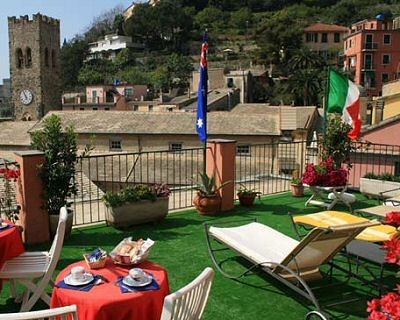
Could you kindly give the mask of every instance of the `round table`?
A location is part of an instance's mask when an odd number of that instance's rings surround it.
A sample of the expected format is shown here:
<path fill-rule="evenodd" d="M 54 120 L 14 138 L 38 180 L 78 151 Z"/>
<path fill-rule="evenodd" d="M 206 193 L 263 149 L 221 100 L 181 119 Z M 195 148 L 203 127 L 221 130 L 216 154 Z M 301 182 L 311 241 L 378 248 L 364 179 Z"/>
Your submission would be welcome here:
<path fill-rule="evenodd" d="M 90 270 L 91 274 L 104 276 L 110 282 L 96 285 L 89 291 L 81 291 L 64 288 L 59 288 L 55 287 L 53 291 L 50 305 L 52 308 L 74 304 L 77 305 L 79 319 L 92 320 L 107 320 L 111 319 L 116 320 L 120 319 L 141 320 L 159 320 L 161 315 L 162 308 L 165 296 L 169 294 L 169 284 L 166 270 L 162 267 L 150 261 L 145 261 L 134 267 L 139 267 L 152 274 L 158 282 L 160 289 L 154 290 L 122 293 L 120 287 L 116 285 L 118 276 L 126 276 L 131 267 L 126 267 L 114 264 L 109 257 L 104 268 Z M 79 265 L 83 266 L 89 270 L 86 262 L 83 260 L 72 264 L 61 271 L 57 277 L 56 284 L 63 280 L 70 272 L 71 268 Z"/>
<path fill-rule="evenodd" d="M 22 240 L 21 233 L 18 227 L 8 221 L 2 221 L 10 225 L 9 226 L 0 230 L 0 270 L 4 262 L 17 256 L 21 254 L 25 251 L 24 246 Z M 2 282 L 0 279 L 0 292 L 2 288 Z"/>
<path fill-rule="evenodd" d="M 5 220 L 4 222 L 9 224 L 8 228 L 0 229 L 0 269 L 3 264 L 6 261 L 19 255 L 25 251 L 22 239 L 20 230 L 13 224 Z"/>

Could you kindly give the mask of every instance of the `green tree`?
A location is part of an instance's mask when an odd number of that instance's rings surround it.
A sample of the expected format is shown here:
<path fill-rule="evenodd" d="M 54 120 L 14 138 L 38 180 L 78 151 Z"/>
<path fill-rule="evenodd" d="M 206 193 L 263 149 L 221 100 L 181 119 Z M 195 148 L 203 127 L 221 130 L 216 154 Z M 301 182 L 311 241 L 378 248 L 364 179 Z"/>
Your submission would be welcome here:
<path fill-rule="evenodd" d="M 206 7 L 206 8 L 199 12 L 198 12 L 194 18 L 194 23 L 195 27 L 199 30 L 203 30 L 207 28 L 212 29 L 215 33 L 219 30 L 224 29 L 224 27 L 226 23 L 226 14 L 221 10 L 217 8 L 213 7 Z"/>
<path fill-rule="evenodd" d="M 132 67 L 125 68 L 122 70 L 118 71 L 117 76 L 117 78 L 125 82 L 133 84 L 141 84 L 146 85 L 150 83 L 151 83 L 151 77 L 148 72 L 144 71 L 140 67 L 136 66 L 130 66 Z"/>
<path fill-rule="evenodd" d="M 192 62 L 190 58 L 185 56 L 176 54 L 174 53 L 168 57 L 166 63 L 169 80 L 169 84 L 171 88 L 174 87 L 187 87 L 189 79 L 193 70 Z"/>
<path fill-rule="evenodd" d="M 318 70 L 312 69 L 300 69 L 293 73 L 290 77 L 288 83 L 288 89 L 292 93 L 294 97 L 294 101 L 296 105 L 304 105 L 302 106 L 317 105 L 319 102 L 319 96 L 323 88 L 322 84 L 323 82 L 323 78 Z"/>
<path fill-rule="evenodd" d="M 61 69 L 62 85 L 64 90 L 74 90 L 79 84 L 78 76 L 81 69 L 88 50 L 88 45 L 86 41 L 81 37 L 76 36 L 68 42 L 64 40 L 61 50 L 61 55 L 60 59 L 61 63 Z"/>
<path fill-rule="evenodd" d="M 234 11 L 231 13 L 230 18 L 230 26 L 236 28 L 241 29 L 247 32 L 248 26 L 251 23 L 252 19 L 252 15 L 251 11 L 247 8 L 241 8 L 240 10 Z"/>
<path fill-rule="evenodd" d="M 352 129 L 351 126 L 342 121 L 341 115 L 337 114 L 329 114 L 327 115 L 325 132 L 323 136 L 321 141 L 322 149 L 322 157 L 324 161 L 329 157 L 331 157 L 335 164 L 336 168 L 340 168 L 342 163 L 347 163 L 351 168 L 350 159 L 350 153 L 356 148 L 352 141 L 348 136 L 349 131 Z"/>
<path fill-rule="evenodd" d="M 166 65 L 159 65 L 151 74 L 151 83 L 153 84 L 155 93 L 156 92 L 164 92 L 168 90 L 170 81 L 168 69 Z"/>
<path fill-rule="evenodd" d="M 290 70 L 295 71 L 299 69 L 319 69 L 323 68 L 325 64 L 323 59 L 319 54 L 314 51 L 312 51 L 307 47 L 302 47 L 298 50 L 295 50 L 291 57 L 289 61 L 290 69 Z"/>
<path fill-rule="evenodd" d="M 130 48 L 124 48 L 118 53 L 113 61 L 113 63 L 116 69 L 119 70 L 126 68 L 135 64 L 135 56 L 133 52 Z"/>
<path fill-rule="evenodd" d="M 256 42 L 261 49 L 262 54 L 267 59 L 263 62 L 267 64 L 278 64 L 286 65 L 292 54 L 297 48 L 301 47 L 302 39 L 302 26 L 296 19 L 296 17 L 291 14 L 286 10 L 282 10 L 275 13 L 268 19 L 261 21 L 256 31 L 257 36 L 256 38 Z"/>
<path fill-rule="evenodd" d="M 92 60 L 84 65 L 80 70 L 78 78 L 79 82 L 83 85 L 99 84 L 106 83 L 112 83 L 115 76 L 115 69 L 113 64 L 111 61 L 103 59 L 95 59 L 97 60 Z"/>
<path fill-rule="evenodd" d="M 58 215 L 59 211 L 62 206 L 68 205 L 67 201 L 70 196 L 76 192 L 76 187 L 74 179 L 75 173 L 75 165 L 77 161 L 77 137 L 72 125 L 65 128 L 62 127 L 61 118 L 54 114 L 44 120 L 43 129 L 32 132 L 32 147 L 43 152 L 46 160 L 40 167 L 40 176 L 43 182 L 44 192 L 45 206 L 49 214 Z"/>

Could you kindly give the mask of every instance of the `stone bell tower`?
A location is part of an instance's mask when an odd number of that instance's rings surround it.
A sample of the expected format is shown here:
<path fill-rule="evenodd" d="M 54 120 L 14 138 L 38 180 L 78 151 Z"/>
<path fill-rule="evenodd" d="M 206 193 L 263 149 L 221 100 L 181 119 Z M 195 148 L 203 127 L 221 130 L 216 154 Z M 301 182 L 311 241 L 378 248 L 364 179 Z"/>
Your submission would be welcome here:
<path fill-rule="evenodd" d="M 15 119 L 28 121 L 41 119 L 49 110 L 61 110 L 61 89 L 60 66 L 60 23 L 58 19 L 51 18 L 38 13 L 33 15 L 32 20 L 26 15 L 19 18 L 13 17 L 8 17 L 9 39 L 10 72 L 12 95 L 11 101 L 14 106 Z"/>

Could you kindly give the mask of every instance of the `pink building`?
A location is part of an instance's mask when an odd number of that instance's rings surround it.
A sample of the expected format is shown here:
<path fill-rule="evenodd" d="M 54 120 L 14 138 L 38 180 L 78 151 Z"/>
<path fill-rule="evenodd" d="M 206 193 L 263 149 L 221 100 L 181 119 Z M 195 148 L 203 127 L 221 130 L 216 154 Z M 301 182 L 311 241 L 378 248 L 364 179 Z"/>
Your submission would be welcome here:
<path fill-rule="evenodd" d="M 382 15 L 378 15 L 375 19 L 367 19 L 356 23 L 351 26 L 351 31 L 345 39 L 344 48 L 344 54 L 345 58 L 344 65 L 345 69 L 354 73 L 354 79 L 355 83 L 365 87 L 369 96 L 380 96 L 382 92 L 382 84 L 398 78 L 400 63 L 400 33 L 398 29 L 398 24 L 396 20 L 393 21 L 385 20 Z"/>
<path fill-rule="evenodd" d="M 63 95 L 62 102 L 63 110 L 131 110 L 128 106 L 128 101 L 144 101 L 147 94 L 147 85 L 131 85 L 127 84 L 113 85 L 106 85 L 97 85 L 87 86 L 85 94 L 81 93 L 65 94 Z"/>

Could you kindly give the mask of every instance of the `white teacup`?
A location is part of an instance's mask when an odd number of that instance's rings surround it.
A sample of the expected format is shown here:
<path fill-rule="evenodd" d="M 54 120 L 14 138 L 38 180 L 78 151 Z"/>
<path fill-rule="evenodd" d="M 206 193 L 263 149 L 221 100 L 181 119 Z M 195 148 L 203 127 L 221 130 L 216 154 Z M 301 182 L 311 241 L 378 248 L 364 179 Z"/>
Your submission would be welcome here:
<path fill-rule="evenodd" d="M 135 280 L 140 281 L 145 277 L 145 273 L 143 269 L 139 268 L 134 268 L 129 270 L 129 276 Z"/>
<path fill-rule="evenodd" d="M 71 276 L 73 280 L 78 281 L 83 281 L 85 278 L 85 268 L 81 266 L 76 266 L 71 269 Z"/>

